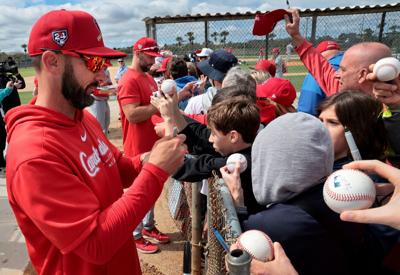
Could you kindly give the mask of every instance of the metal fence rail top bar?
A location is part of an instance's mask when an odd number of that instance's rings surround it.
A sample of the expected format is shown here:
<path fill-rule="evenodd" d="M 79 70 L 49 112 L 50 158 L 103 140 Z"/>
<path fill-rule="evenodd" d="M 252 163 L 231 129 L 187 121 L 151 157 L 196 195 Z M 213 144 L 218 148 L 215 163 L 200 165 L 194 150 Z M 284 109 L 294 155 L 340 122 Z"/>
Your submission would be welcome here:
<path fill-rule="evenodd" d="M 255 14 L 257 13 L 266 12 L 262 11 L 251 12 L 250 11 L 243 13 L 230 13 L 228 12 L 223 14 L 219 13 L 212 14 L 208 13 L 203 15 L 201 14 L 190 15 L 192 14 L 170 16 L 170 15 L 165 16 L 161 17 L 158 16 L 154 17 L 146 17 L 142 20 L 147 24 L 162 24 L 184 22 L 190 22 L 205 21 L 210 20 L 214 21 L 250 19 L 254 19 Z M 392 3 L 394 4 L 378 5 L 352 6 L 344 7 L 336 7 L 320 9 L 300 9 L 301 16 L 316 16 L 320 15 L 327 16 L 331 16 L 347 14 L 352 13 L 368 13 L 391 12 L 400 10 L 400 3 Z"/>

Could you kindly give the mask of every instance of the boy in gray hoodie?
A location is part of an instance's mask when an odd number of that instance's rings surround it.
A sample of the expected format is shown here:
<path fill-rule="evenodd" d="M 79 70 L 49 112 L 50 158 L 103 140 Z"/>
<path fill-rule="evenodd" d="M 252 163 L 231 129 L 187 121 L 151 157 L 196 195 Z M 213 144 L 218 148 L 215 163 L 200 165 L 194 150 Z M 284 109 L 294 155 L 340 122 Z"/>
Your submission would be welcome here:
<path fill-rule="evenodd" d="M 344 222 L 340 220 L 339 215 L 330 210 L 323 201 L 322 189 L 325 179 L 332 171 L 334 157 L 331 139 L 328 132 L 321 122 L 313 116 L 303 113 L 291 113 L 277 118 L 258 134 L 252 148 L 252 180 L 254 195 L 259 204 L 268 206 L 266 210 L 251 216 L 244 224 L 245 230 L 258 229 L 269 235 L 273 241 L 280 242 L 284 248 L 295 269 L 301 274 L 381 274 L 379 248 L 371 238 L 364 225 Z"/>

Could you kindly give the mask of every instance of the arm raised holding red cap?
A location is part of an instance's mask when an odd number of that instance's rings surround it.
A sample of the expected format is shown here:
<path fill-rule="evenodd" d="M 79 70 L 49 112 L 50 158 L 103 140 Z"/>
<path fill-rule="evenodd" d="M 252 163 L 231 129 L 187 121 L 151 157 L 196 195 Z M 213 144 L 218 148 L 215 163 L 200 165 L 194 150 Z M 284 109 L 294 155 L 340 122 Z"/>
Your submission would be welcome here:
<path fill-rule="evenodd" d="M 300 33 L 299 27 L 300 23 L 300 19 L 299 10 L 295 9 L 289 9 L 288 11 L 292 14 L 292 18 L 290 18 L 289 15 L 284 15 L 286 23 L 285 27 L 287 32 L 292 38 L 292 42 L 301 60 L 308 70 L 314 77 L 317 81 L 323 91 L 329 96 L 335 93 L 339 90 L 339 82 L 337 78 L 335 78 L 336 72 L 326 59 L 314 48 L 311 43 L 306 40 Z"/>

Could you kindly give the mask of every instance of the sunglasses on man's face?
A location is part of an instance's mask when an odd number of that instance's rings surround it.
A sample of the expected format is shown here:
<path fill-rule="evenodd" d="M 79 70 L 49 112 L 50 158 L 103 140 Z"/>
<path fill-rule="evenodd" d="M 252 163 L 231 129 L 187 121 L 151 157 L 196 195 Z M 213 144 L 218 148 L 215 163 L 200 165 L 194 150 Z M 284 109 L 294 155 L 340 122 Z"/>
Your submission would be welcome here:
<path fill-rule="evenodd" d="M 104 69 L 107 65 L 107 58 L 98 56 L 89 56 L 81 55 L 81 59 L 85 62 L 87 69 L 94 73 L 96 73 Z"/>
<path fill-rule="evenodd" d="M 64 51 L 49 49 L 43 48 L 40 50 L 45 51 L 51 51 L 56 53 L 57 54 L 63 54 L 71 56 L 80 58 L 85 62 L 87 69 L 94 73 L 96 73 L 106 68 L 106 67 L 111 65 L 107 58 L 98 56 L 89 56 L 80 54 L 73 51 Z"/>

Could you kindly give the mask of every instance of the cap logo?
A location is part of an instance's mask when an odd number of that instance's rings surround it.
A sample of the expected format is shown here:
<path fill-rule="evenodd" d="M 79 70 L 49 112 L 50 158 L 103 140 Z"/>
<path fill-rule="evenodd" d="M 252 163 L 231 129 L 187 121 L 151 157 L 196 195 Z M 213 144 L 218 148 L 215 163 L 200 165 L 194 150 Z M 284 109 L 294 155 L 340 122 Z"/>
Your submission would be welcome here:
<path fill-rule="evenodd" d="M 52 38 L 55 43 L 61 47 L 64 46 L 64 45 L 68 39 L 68 32 L 65 28 L 65 30 L 57 30 L 52 32 Z"/>
<path fill-rule="evenodd" d="M 97 36 L 97 40 L 100 41 L 102 40 L 102 36 L 100 28 L 95 18 L 93 18 L 94 23 L 99 32 L 99 35 Z"/>
<path fill-rule="evenodd" d="M 143 47 L 143 45 L 139 44 L 138 47 L 138 48 L 140 51 Z"/>

